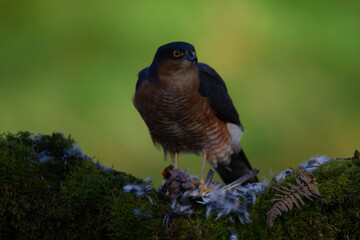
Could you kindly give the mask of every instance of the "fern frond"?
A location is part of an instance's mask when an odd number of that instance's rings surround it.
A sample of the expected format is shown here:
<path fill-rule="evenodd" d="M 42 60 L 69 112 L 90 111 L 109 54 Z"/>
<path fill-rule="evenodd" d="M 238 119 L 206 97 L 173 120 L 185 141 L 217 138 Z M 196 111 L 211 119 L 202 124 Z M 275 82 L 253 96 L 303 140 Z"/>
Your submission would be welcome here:
<path fill-rule="evenodd" d="M 294 203 L 297 207 L 297 208 L 301 209 L 301 208 L 293 194 L 289 196 L 293 204 Z"/>
<path fill-rule="evenodd" d="M 304 206 L 305 206 L 305 204 L 300 195 L 300 194 L 296 192 L 297 193 L 294 193 L 295 198 L 298 200 L 299 200 L 300 203 Z"/>
<path fill-rule="evenodd" d="M 283 202 L 285 203 L 283 204 L 287 204 L 286 205 L 290 211 L 293 209 L 293 204 L 291 199 L 289 196 L 285 198 Z"/>
<path fill-rule="evenodd" d="M 284 194 L 288 194 L 288 192 L 280 189 L 274 186 L 272 186 L 272 188 Z"/>
<path fill-rule="evenodd" d="M 309 173 L 299 169 L 296 170 L 296 171 L 301 179 L 306 183 L 309 189 L 312 193 L 318 197 L 320 196 L 320 194 L 317 182 L 316 183 L 316 178 L 311 176 Z"/>
<path fill-rule="evenodd" d="M 267 212 L 267 223 L 270 228 L 273 226 L 274 222 L 278 216 L 282 214 L 282 212 L 287 212 L 293 209 L 294 205 L 301 209 L 299 201 L 304 207 L 305 203 L 302 198 L 306 198 L 313 201 L 313 198 L 319 198 L 320 193 L 318 187 L 318 185 L 315 178 L 308 173 L 299 169 L 293 171 L 295 178 L 296 185 L 288 182 L 286 182 L 286 186 L 281 185 L 277 183 L 271 187 L 282 194 L 276 193 L 271 201 L 276 202 L 271 209 Z"/>

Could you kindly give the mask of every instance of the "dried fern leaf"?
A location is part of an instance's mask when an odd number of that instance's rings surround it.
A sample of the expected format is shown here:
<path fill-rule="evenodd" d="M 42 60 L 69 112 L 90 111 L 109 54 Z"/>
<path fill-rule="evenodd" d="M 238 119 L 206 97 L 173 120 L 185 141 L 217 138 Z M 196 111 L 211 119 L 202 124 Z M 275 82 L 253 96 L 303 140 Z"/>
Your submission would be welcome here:
<path fill-rule="evenodd" d="M 309 190 L 307 186 L 304 186 L 300 189 L 299 190 L 300 195 L 312 201 L 314 200 L 310 197 L 313 195 Z"/>
<path fill-rule="evenodd" d="M 309 173 L 299 169 L 297 169 L 296 172 L 297 172 L 299 177 L 305 182 L 311 192 L 319 197 L 320 193 L 318 187 L 318 185 L 316 181 L 316 178 L 311 176 Z"/>
<path fill-rule="evenodd" d="M 307 185 L 311 182 L 312 178 L 310 174 L 302 170 L 298 169 L 295 170 L 295 171 L 300 179 L 304 181 L 306 184 L 307 182 Z"/>
<path fill-rule="evenodd" d="M 267 214 L 267 223 L 270 228 L 272 227 L 276 218 L 284 212 L 291 211 L 294 207 L 294 205 L 301 209 L 299 202 L 303 205 L 306 205 L 302 198 L 306 198 L 312 201 L 315 200 L 312 198 L 319 198 L 320 193 L 316 179 L 309 174 L 309 173 L 299 169 L 293 170 L 293 172 L 295 179 L 296 185 L 288 182 L 284 183 L 288 186 L 280 185 L 279 183 L 275 183 L 275 186 L 271 187 L 280 193 L 275 194 L 273 199 L 271 201 L 276 203 L 272 207 Z"/>
<path fill-rule="evenodd" d="M 272 211 L 269 215 L 268 213 L 267 220 L 267 224 L 270 228 L 272 227 L 277 216 L 277 214 L 274 214 Z"/>
<path fill-rule="evenodd" d="M 282 198 L 286 196 L 287 195 L 275 194 L 274 196 Z"/>
<path fill-rule="evenodd" d="M 278 207 L 278 203 L 274 204 L 272 208 L 271 208 L 267 214 L 267 225 L 271 228 L 273 226 L 274 222 L 277 217 L 277 216 L 282 214 Z"/>
<path fill-rule="evenodd" d="M 294 196 L 294 194 L 293 194 L 289 196 L 291 198 L 292 202 L 293 203 L 300 209 L 301 209 L 300 204 L 299 206 L 298 202 Z"/>
<path fill-rule="evenodd" d="M 282 188 L 282 189 L 288 193 L 288 192 L 292 190 L 286 187 L 276 183 L 278 187 Z"/>
<path fill-rule="evenodd" d="M 298 201 L 299 199 L 299 201 L 304 207 L 305 204 L 301 197 L 299 193 L 294 193 L 293 195 L 295 196 Z"/>
<path fill-rule="evenodd" d="M 316 198 L 320 198 L 320 194 L 319 189 L 317 184 L 311 184 L 308 186 L 310 190 L 316 197 Z"/>
<path fill-rule="evenodd" d="M 282 201 L 281 197 L 279 200 L 279 198 L 275 198 L 270 201 L 273 202 Z"/>
<path fill-rule="evenodd" d="M 278 204 L 278 208 L 283 211 L 286 211 L 287 213 L 288 209 L 285 203 L 283 202 L 285 201 L 280 201 L 276 204 Z"/>
<path fill-rule="evenodd" d="M 296 190 L 300 187 L 294 185 L 294 184 L 286 182 L 287 185 L 290 186 L 291 190 L 294 191 L 298 191 Z"/>
<path fill-rule="evenodd" d="M 291 199 L 290 196 L 288 197 L 286 197 L 283 202 L 285 203 L 283 204 L 287 204 L 286 205 L 290 211 L 293 209 L 293 204 Z"/>
<path fill-rule="evenodd" d="M 269 212 L 268 214 L 273 215 L 277 215 L 275 216 L 280 215 L 282 214 L 282 213 L 280 209 L 279 210 L 279 205 L 277 204 L 275 204 Z"/>
<path fill-rule="evenodd" d="M 274 186 L 272 186 L 272 188 L 284 194 L 288 194 L 288 192 L 280 189 Z"/>
<path fill-rule="evenodd" d="M 305 186 L 304 185 L 304 183 L 300 180 L 302 179 L 296 178 L 295 177 L 296 184 L 301 187 Z"/>

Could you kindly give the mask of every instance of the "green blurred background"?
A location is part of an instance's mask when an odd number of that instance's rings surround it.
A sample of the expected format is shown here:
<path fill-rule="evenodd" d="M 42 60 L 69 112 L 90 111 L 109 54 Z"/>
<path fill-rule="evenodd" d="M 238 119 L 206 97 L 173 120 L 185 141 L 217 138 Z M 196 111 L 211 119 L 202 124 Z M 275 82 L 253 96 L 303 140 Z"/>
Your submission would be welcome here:
<path fill-rule="evenodd" d="M 53 1 L 43 0 L 21 1 L 0 1 L 0 132 L 14 132 L 25 130 L 50 134 L 59 131 L 73 136 L 84 152 L 99 159 L 105 165 L 114 165 L 115 169 L 129 172 L 139 177 L 151 177 L 157 185 L 161 182 L 161 170 L 171 162 L 164 162 L 162 151 L 153 146 L 145 124 L 133 106 L 132 101 L 138 71 L 150 64 L 157 48 L 161 45 L 173 41 L 186 41 L 195 45 L 200 62 L 205 62 L 215 68 L 225 81 L 246 131 L 242 143 L 252 165 L 261 170 L 261 175 L 270 178 L 272 174 L 289 167 L 295 167 L 312 156 L 323 154 L 333 157 L 351 156 L 355 148 L 360 148 L 360 6 L 359 2 L 339 1 L 217 1 Z M 201 156 L 181 155 L 180 168 L 188 168 L 193 175 L 200 175 Z"/>

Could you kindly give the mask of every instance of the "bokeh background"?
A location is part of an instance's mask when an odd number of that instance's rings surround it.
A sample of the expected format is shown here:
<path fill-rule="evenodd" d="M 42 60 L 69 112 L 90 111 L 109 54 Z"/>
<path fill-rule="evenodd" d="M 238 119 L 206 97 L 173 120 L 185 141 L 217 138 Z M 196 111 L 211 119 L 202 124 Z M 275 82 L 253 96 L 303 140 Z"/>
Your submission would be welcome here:
<path fill-rule="evenodd" d="M 37 0 L 26 1 L 0 0 L 0 132 L 14 132 L 25 130 L 50 134 L 59 131 L 67 135 L 71 134 L 85 153 L 98 159 L 106 166 L 113 165 L 115 169 L 129 172 L 138 177 L 151 177 L 157 186 L 161 180 L 161 170 L 171 163 L 163 161 L 163 152 L 153 146 L 145 124 L 133 106 L 132 101 L 138 71 L 150 64 L 157 48 L 161 45 L 173 41 L 188 41 L 196 47 L 199 60 L 213 66 L 224 79 L 246 130 L 242 143 L 252 165 L 262 171 L 260 175 L 270 178 L 272 174 L 289 167 L 294 167 L 315 155 L 326 154 L 331 157 L 349 157 L 360 144 L 360 4 L 356 1 L 220 1 L 88 1 L 59 1 Z M 200 175 L 201 156 L 181 155 L 180 168 L 188 168 L 193 175 Z"/>

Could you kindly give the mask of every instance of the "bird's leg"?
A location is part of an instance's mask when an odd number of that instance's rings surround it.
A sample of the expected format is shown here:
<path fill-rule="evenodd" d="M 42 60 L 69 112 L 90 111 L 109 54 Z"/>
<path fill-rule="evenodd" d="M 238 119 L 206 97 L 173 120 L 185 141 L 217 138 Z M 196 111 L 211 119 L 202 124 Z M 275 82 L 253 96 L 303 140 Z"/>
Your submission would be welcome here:
<path fill-rule="evenodd" d="M 205 190 L 206 190 L 206 186 L 204 180 L 204 176 L 205 168 L 207 157 L 207 152 L 205 151 L 203 151 L 203 160 L 202 164 L 201 179 L 200 178 L 201 187 L 199 193 L 200 197 Z"/>
<path fill-rule="evenodd" d="M 175 165 L 174 169 L 177 169 L 178 167 L 178 153 L 175 153 L 174 165 Z"/>

